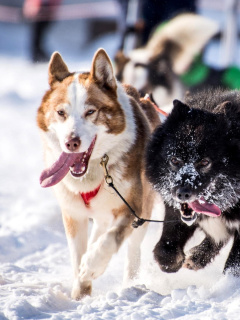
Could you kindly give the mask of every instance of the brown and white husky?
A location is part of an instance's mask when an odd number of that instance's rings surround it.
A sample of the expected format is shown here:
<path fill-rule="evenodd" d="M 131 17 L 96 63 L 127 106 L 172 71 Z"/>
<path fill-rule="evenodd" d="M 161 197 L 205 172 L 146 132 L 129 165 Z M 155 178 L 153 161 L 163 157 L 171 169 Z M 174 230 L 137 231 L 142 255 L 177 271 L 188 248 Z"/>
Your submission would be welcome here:
<path fill-rule="evenodd" d="M 40 130 L 43 144 L 46 169 L 41 173 L 40 182 L 42 187 L 53 187 L 61 209 L 74 272 L 74 280 L 71 298 L 78 299 L 91 293 L 92 281 L 104 272 L 113 254 L 117 252 L 124 240 L 128 237 L 128 260 L 126 266 L 126 279 L 131 278 L 136 275 L 140 262 L 140 246 L 146 231 L 146 225 L 134 230 L 131 225 L 134 218 L 128 208 L 105 182 L 103 169 L 100 165 L 101 159 L 106 153 L 109 157 L 108 166 L 109 173 L 119 191 L 139 215 L 146 218 L 151 216 L 154 195 L 145 179 L 143 155 L 147 140 L 153 127 L 159 123 L 159 118 L 149 101 L 139 99 L 137 91 L 130 87 L 125 87 L 116 81 L 110 60 L 106 53 L 103 49 L 99 49 L 94 56 L 90 72 L 80 73 L 69 71 L 60 54 L 56 52 L 52 55 L 49 66 L 49 82 L 50 88 L 43 97 L 41 105 L 38 110 L 37 121 Z M 88 243 L 88 220 L 93 219 L 93 226 L 90 238 Z"/>

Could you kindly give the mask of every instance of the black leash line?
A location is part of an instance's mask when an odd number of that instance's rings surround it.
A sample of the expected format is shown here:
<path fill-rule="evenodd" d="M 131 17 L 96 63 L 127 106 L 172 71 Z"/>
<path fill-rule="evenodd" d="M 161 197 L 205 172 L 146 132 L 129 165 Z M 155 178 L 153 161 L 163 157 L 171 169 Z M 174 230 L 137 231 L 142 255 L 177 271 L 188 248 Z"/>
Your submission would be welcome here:
<path fill-rule="evenodd" d="M 133 228 L 137 228 L 147 222 L 166 223 L 179 222 L 179 220 L 170 220 L 166 221 L 162 220 L 156 220 L 140 218 L 129 204 L 123 197 L 116 188 L 113 183 L 113 181 L 112 177 L 108 174 L 107 165 L 109 158 L 106 153 L 101 159 L 100 165 L 104 168 L 105 174 L 105 180 L 108 186 L 112 188 L 121 199 L 124 202 L 131 212 L 131 213 L 138 219 L 133 221 L 132 226 Z"/>

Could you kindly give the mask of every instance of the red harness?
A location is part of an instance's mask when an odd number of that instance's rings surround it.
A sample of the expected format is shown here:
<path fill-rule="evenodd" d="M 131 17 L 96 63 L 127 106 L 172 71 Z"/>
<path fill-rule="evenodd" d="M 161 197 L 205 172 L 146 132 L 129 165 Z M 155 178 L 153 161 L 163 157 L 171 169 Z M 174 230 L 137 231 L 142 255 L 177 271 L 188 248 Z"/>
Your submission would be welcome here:
<path fill-rule="evenodd" d="M 152 102 L 153 105 L 156 111 L 167 117 L 168 115 L 168 113 L 167 113 L 161 109 L 154 103 Z"/>
<path fill-rule="evenodd" d="M 167 113 L 158 107 L 154 101 L 152 100 L 154 99 L 151 99 L 149 94 L 146 94 L 144 98 L 145 100 L 149 100 L 150 101 L 157 112 L 162 114 L 163 115 L 167 117 L 168 115 L 168 113 Z"/>
<path fill-rule="evenodd" d="M 81 196 L 86 206 L 90 206 L 90 201 L 97 195 L 99 190 L 101 186 L 101 183 L 95 190 L 88 192 L 84 193 L 80 193 Z"/>

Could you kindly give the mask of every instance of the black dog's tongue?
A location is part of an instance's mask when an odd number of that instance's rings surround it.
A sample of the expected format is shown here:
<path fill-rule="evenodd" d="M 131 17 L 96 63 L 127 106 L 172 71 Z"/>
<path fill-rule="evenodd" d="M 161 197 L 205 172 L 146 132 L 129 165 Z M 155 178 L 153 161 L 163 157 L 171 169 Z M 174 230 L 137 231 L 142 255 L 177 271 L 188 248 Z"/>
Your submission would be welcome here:
<path fill-rule="evenodd" d="M 214 204 L 211 204 L 207 202 L 206 201 L 202 196 L 201 199 L 197 200 L 193 201 L 195 202 L 188 203 L 188 206 L 193 210 L 198 213 L 200 213 L 213 217 L 217 217 L 221 215 L 221 211 L 219 207 Z"/>

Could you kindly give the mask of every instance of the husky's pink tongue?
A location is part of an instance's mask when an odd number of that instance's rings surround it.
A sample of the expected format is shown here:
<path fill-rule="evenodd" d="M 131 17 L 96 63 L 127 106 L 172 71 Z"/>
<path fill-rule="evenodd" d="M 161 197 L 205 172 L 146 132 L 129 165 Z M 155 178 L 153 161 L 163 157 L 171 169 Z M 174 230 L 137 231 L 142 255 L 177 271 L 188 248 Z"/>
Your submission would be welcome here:
<path fill-rule="evenodd" d="M 40 177 L 40 183 L 42 187 L 49 187 L 54 185 L 61 181 L 67 174 L 70 168 L 71 175 L 77 178 L 83 176 L 86 172 L 88 167 L 88 163 L 94 147 L 96 139 L 96 136 L 91 143 L 87 151 L 80 153 L 68 153 L 62 152 L 59 158 L 50 168 L 43 170 Z"/>
<path fill-rule="evenodd" d="M 198 213 L 200 213 L 213 217 L 217 217 L 221 215 L 221 211 L 219 207 L 214 204 L 207 203 L 203 197 L 199 200 L 195 200 L 194 202 L 190 203 L 188 203 L 188 206 L 193 210 Z"/>
<path fill-rule="evenodd" d="M 42 187 L 49 187 L 54 185 L 61 181 L 66 175 L 68 172 L 70 167 L 74 164 L 75 160 L 79 155 L 78 153 L 67 153 L 64 152 L 60 155 L 59 159 L 49 168 L 42 171 L 40 178 L 40 183 Z"/>

